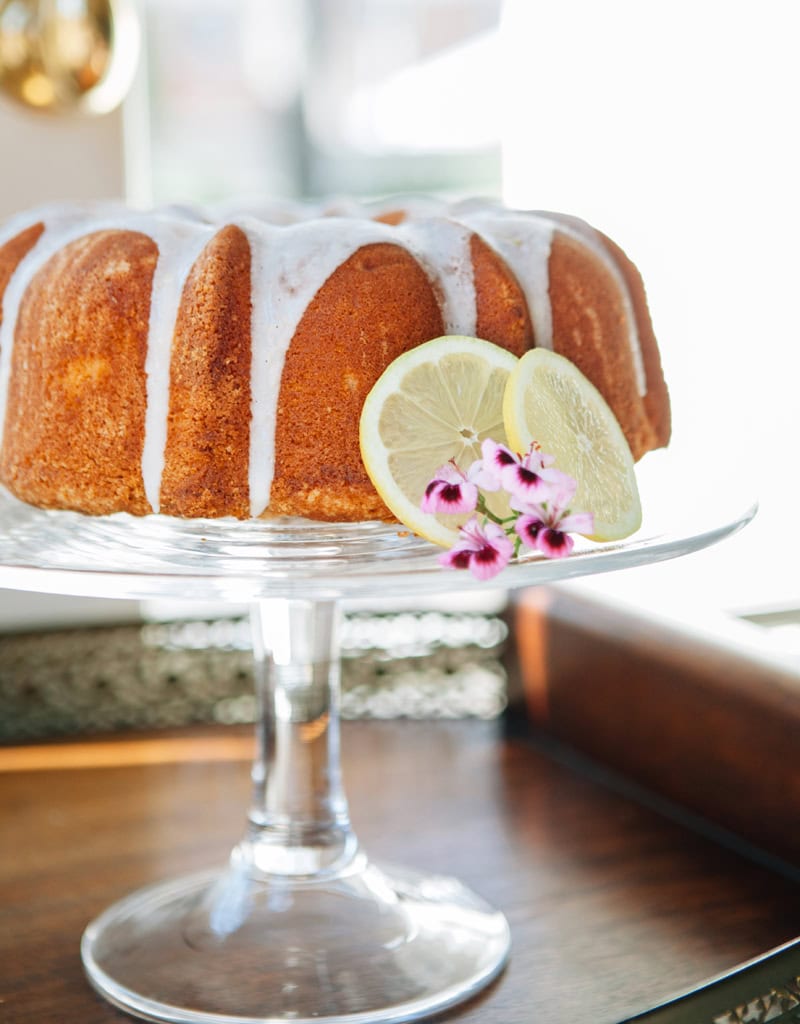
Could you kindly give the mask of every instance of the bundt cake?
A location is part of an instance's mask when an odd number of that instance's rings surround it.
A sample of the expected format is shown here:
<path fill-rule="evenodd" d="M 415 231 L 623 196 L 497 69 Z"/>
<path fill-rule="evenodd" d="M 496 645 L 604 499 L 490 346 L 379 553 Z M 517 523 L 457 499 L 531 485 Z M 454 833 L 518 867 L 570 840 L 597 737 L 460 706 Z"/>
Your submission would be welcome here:
<path fill-rule="evenodd" d="M 573 361 L 603 393 L 619 420 L 635 457 L 667 442 L 670 430 L 668 398 L 640 277 L 633 265 L 613 242 L 577 219 L 554 214 L 512 212 L 485 201 L 446 205 L 430 200 L 367 206 L 318 207 L 291 205 L 208 214 L 177 206 L 145 214 L 106 204 L 54 206 L 16 217 L 0 231 L 0 480 L 15 496 L 33 505 L 102 514 L 120 512 L 196 517 L 297 515 L 331 522 L 390 518 L 361 465 L 357 430 L 361 406 L 374 381 L 394 358 L 412 346 L 446 333 L 476 335 L 520 354 L 533 345 L 552 347 Z"/>

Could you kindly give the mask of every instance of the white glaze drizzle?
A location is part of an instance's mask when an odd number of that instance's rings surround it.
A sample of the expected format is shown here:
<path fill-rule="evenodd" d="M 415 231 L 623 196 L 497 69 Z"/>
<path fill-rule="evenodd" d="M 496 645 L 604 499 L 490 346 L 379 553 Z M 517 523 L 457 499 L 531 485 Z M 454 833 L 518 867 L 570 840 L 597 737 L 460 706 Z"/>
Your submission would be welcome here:
<path fill-rule="evenodd" d="M 245 233 L 251 249 L 251 411 L 249 485 L 251 514 L 258 517 L 268 506 L 275 464 L 274 442 L 280 381 L 289 344 L 308 305 L 333 272 L 365 244 L 388 243 L 402 246 L 417 260 L 431 280 L 440 302 L 445 333 L 475 335 L 478 326 L 470 241 L 474 231 L 503 258 L 521 286 L 527 302 L 538 346 L 552 348 L 552 318 L 549 296 L 548 262 L 555 229 L 588 243 L 620 284 L 631 329 L 631 348 L 641 394 L 647 389 L 630 298 L 621 275 L 596 233 L 582 221 L 557 215 L 508 211 L 491 202 L 471 201 L 450 205 L 424 197 L 363 205 L 344 199 L 315 204 L 288 202 L 263 204 L 246 208 L 229 205 L 213 212 L 175 206 L 144 215 L 113 204 L 75 204 L 46 207 L 12 219 L 0 231 L 0 246 L 30 225 L 43 221 L 47 228 L 16 269 L 6 289 L 0 333 L 0 430 L 3 422 L 17 314 L 26 289 L 39 269 L 68 242 L 102 229 L 138 230 L 152 237 L 159 251 L 153 285 L 146 365 L 147 397 L 142 473 L 147 499 L 157 513 L 166 446 L 172 340 L 182 293 L 195 260 L 218 228 L 233 222 Z M 371 218 L 399 210 L 406 216 L 398 226 L 385 225 Z"/>
<path fill-rule="evenodd" d="M 142 458 L 142 476 L 145 494 L 154 513 L 160 510 L 160 490 L 165 462 L 170 390 L 170 370 L 173 336 L 183 290 L 195 261 L 216 230 L 213 226 L 198 220 L 182 219 L 161 215 L 152 218 L 149 232 L 159 251 L 152 284 L 149 330 L 145 367 L 147 400 Z"/>
<path fill-rule="evenodd" d="M 439 297 L 445 334 L 475 335 L 477 328 L 476 297 L 470 247 L 472 232 L 466 227 L 453 220 L 439 217 L 405 221 L 394 228 L 393 240 L 404 246 L 418 261 L 434 284 Z"/>
<path fill-rule="evenodd" d="M 627 328 L 627 336 L 638 392 L 641 398 L 647 394 L 647 383 L 640 340 L 633 305 L 627 284 L 618 266 L 604 244 L 598 232 L 586 222 L 574 216 L 556 213 L 545 213 L 535 212 L 530 216 L 549 219 L 559 231 L 583 243 L 603 262 L 607 270 L 616 282 L 624 309 Z"/>
<path fill-rule="evenodd" d="M 298 223 L 290 231 L 255 220 L 241 219 L 235 221 L 247 236 L 251 249 L 252 310 L 251 315 L 251 409 L 249 486 L 251 515 L 259 516 L 268 505 L 275 464 L 275 433 L 279 392 L 286 352 L 303 314 L 319 289 L 333 272 L 362 246 L 388 240 L 386 226 L 368 221 L 348 221 L 345 231 L 339 219 L 331 218 Z"/>
<path fill-rule="evenodd" d="M 166 210 L 148 214 L 131 211 L 115 204 L 77 204 L 68 206 L 50 206 L 34 212 L 26 218 L 27 224 L 17 225 L 17 233 L 26 227 L 43 221 L 45 229 L 38 241 L 17 267 L 7 287 L 3 307 L 3 322 L 0 328 L 0 423 L 4 423 L 16 321 L 24 294 L 33 278 L 49 259 L 73 241 L 102 230 L 122 230 L 139 231 L 151 237 L 159 250 L 153 281 L 145 370 L 147 397 L 142 465 L 142 476 L 146 496 L 154 513 L 159 511 L 159 492 L 164 463 L 169 397 L 169 371 L 173 332 L 181 295 L 193 263 L 216 229 L 212 225 L 173 210 Z"/>
<path fill-rule="evenodd" d="M 553 347 L 552 313 L 549 292 L 549 276 L 548 267 L 554 227 L 551 222 L 518 213 L 495 210 L 490 207 L 473 211 L 469 209 L 455 210 L 454 214 L 487 242 L 503 259 L 515 277 L 525 297 L 532 324 L 536 346 L 549 349 Z"/>

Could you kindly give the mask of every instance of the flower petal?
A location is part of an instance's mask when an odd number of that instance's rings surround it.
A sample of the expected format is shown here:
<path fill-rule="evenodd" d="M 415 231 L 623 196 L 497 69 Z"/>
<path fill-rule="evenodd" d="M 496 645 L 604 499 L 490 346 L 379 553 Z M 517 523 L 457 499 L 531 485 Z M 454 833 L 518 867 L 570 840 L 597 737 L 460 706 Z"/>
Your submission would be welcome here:
<path fill-rule="evenodd" d="M 506 467 L 502 470 L 500 477 L 503 488 L 514 496 L 526 501 L 536 502 L 546 500 L 552 492 L 554 480 L 550 476 L 557 471 L 550 469 L 537 469 L 527 468 L 524 464 L 518 463 Z"/>
<path fill-rule="evenodd" d="M 493 546 L 488 545 L 479 551 L 472 554 L 469 567 L 472 575 L 481 580 L 485 580 L 495 577 L 508 563 L 512 554 L 499 550 Z M 510 549 L 513 551 L 513 544 Z"/>
<path fill-rule="evenodd" d="M 592 513 L 580 512 L 567 515 L 561 518 L 558 524 L 560 530 L 586 535 L 592 534 L 594 530 L 594 517 Z"/>
<path fill-rule="evenodd" d="M 474 551 L 479 549 L 486 541 L 486 535 L 477 518 L 474 516 L 465 523 L 459 528 L 459 540 L 456 546 L 465 548 Z"/>
<path fill-rule="evenodd" d="M 455 547 L 438 555 L 438 563 L 448 568 L 459 569 L 468 569 L 473 552 L 468 549 Z"/>
<path fill-rule="evenodd" d="M 502 471 L 510 466 L 518 465 L 521 460 L 506 446 L 496 442 L 489 437 L 482 442 L 481 450 L 482 454 L 482 468 L 480 486 L 488 490 L 499 490 L 503 486 L 501 478 Z"/>
<path fill-rule="evenodd" d="M 573 539 L 567 534 L 559 530 L 546 528 L 539 532 L 537 539 L 537 547 L 547 558 L 562 558 L 570 554 L 574 545 Z"/>
<path fill-rule="evenodd" d="M 466 475 L 458 466 L 452 458 L 437 470 L 434 479 L 456 484 L 461 483 L 466 480 Z"/>
<path fill-rule="evenodd" d="M 520 460 L 522 465 L 526 468 L 534 471 L 538 471 L 552 464 L 555 460 L 555 456 L 543 454 L 536 441 L 531 442 L 528 452 Z"/>
<path fill-rule="evenodd" d="M 526 547 L 538 549 L 538 539 L 539 533 L 547 527 L 540 517 L 533 515 L 520 515 L 517 519 L 514 525 L 515 531 Z"/>
<path fill-rule="evenodd" d="M 467 472 L 467 479 L 485 492 L 494 492 L 500 489 L 500 483 L 497 474 L 492 470 L 487 470 L 483 460 L 479 459 L 472 463 Z"/>
<path fill-rule="evenodd" d="M 487 522 L 483 527 L 474 516 L 459 531 L 460 539 L 451 550 L 439 556 L 440 564 L 453 568 L 469 568 L 475 577 L 482 580 L 491 578 L 501 571 L 508 563 L 513 553 L 514 545 L 505 532 L 498 524 Z"/>
<path fill-rule="evenodd" d="M 577 481 L 569 475 L 555 468 L 551 468 L 545 471 L 551 487 L 547 502 L 554 518 L 561 517 L 568 509 L 577 489 Z"/>
<path fill-rule="evenodd" d="M 549 522 L 549 517 L 545 502 L 526 501 L 518 496 L 512 494 L 509 503 L 510 509 L 515 512 L 536 517 L 540 519 L 544 522 Z"/>
<path fill-rule="evenodd" d="M 474 512 L 477 503 L 478 493 L 477 486 L 463 479 L 457 483 L 441 480 L 434 480 L 427 486 L 420 505 L 423 512 L 430 513 L 440 513 L 455 514 Z"/>

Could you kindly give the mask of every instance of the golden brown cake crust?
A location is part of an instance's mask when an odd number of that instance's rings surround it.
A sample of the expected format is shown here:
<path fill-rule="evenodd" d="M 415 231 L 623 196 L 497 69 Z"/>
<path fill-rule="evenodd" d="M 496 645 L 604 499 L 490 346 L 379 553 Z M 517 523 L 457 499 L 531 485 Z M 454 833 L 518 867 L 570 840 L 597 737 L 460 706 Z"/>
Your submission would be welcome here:
<path fill-rule="evenodd" d="M 443 333 L 443 324 L 433 288 L 417 262 L 400 246 L 376 244 L 362 247 L 333 273 L 317 294 L 299 324 L 287 354 L 278 403 L 275 475 L 272 486 L 269 515 L 304 515 L 330 521 L 392 518 L 370 483 L 360 457 L 358 426 L 363 401 L 384 368 L 404 351 Z"/>
<path fill-rule="evenodd" d="M 671 434 L 671 409 L 668 391 L 662 368 L 661 359 L 647 303 L 645 286 L 638 269 L 618 245 L 604 234 L 597 233 L 625 279 L 633 306 L 647 383 L 647 392 L 643 400 L 651 431 L 648 450 L 666 446 L 669 442 Z"/>
<path fill-rule="evenodd" d="M 161 485 L 161 512 L 184 517 L 250 516 L 249 487 L 251 319 L 250 245 L 244 233 L 237 226 L 227 226 L 216 234 L 195 263 L 184 288 L 173 339 L 170 372 L 170 398 L 164 472 Z"/>
<path fill-rule="evenodd" d="M 3 479 L 18 497 L 35 505 L 104 514 L 124 509 L 141 515 L 151 511 L 144 493 L 141 471 L 145 405 L 145 363 L 152 279 L 157 253 L 155 243 L 144 234 L 125 231 L 99 231 L 69 244 L 43 266 L 20 307 L 13 353 L 0 470 Z"/>
<path fill-rule="evenodd" d="M 356 206 L 352 216 L 295 213 L 271 222 L 268 212 L 219 227 L 202 217 L 168 210 L 142 214 L 114 209 L 87 210 L 84 237 L 76 210 L 70 207 L 31 213 L 27 226 L 0 245 L 0 298 L 7 296 L 0 343 L 12 352 L 0 353 L 8 386 L 0 478 L 15 495 L 37 506 L 78 509 L 93 514 L 153 511 L 147 497 L 159 493 L 161 513 L 187 517 L 300 515 L 323 520 L 391 519 L 361 463 L 358 432 L 361 407 L 375 380 L 399 354 L 446 331 L 474 333 L 520 355 L 537 342 L 563 353 L 594 382 L 616 413 L 635 457 L 669 441 L 669 401 L 640 275 L 617 245 L 579 221 L 556 214 L 525 214 L 483 204 L 410 203 L 407 207 L 380 212 Z M 644 395 L 636 346 L 648 381 Z"/>
<path fill-rule="evenodd" d="M 618 419 L 636 459 L 652 447 L 653 433 L 637 388 L 632 354 L 627 339 L 629 327 L 623 300 L 610 272 L 597 255 L 572 237 L 556 231 L 553 238 L 550 256 L 550 282 L 549 291 L 552 313 L 554 350 L 574 363 L 601 392 Z"/>
<path fill-rule="evenodd" d="M 3 297 L 11 277 L 19 264 L 36 243 L 44 230 L 43 222 L 38 222 L 18 234 L 0 248 L 0 325 L 2 325 L 3 317 Z"/>
<path fill-rule="evenodd" d="M 502 346 L 518 357 L 534 345 L 534 332 L 524 295 L 516 279 L 500 257 L 478 236 L 473 234 L 470 240 L 470 251 L 472 259 L 476 295 L 477 335 L 481 338 Z"/>

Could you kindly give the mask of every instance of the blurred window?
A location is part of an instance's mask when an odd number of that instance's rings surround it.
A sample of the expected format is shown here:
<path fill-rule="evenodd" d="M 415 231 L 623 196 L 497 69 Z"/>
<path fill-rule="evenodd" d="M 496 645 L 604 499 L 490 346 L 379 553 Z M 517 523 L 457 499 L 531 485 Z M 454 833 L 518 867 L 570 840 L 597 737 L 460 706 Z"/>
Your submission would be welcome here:
<path fill-rule="evenodd" d="M 152 169 L 151 193 L 154 201 L 207 200 L 234 195 L 298 197 L 340 193 L 368 195 L 415 191 L 500 193 L 500 135 L 494 89 L 501 0 L 147 0 L 145 11 L 148 71 L 149 143 L 133 149 Z"/>

